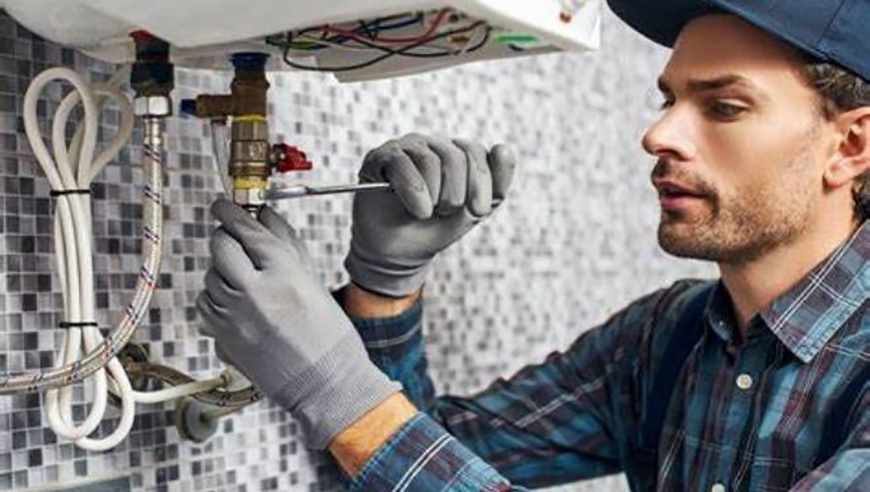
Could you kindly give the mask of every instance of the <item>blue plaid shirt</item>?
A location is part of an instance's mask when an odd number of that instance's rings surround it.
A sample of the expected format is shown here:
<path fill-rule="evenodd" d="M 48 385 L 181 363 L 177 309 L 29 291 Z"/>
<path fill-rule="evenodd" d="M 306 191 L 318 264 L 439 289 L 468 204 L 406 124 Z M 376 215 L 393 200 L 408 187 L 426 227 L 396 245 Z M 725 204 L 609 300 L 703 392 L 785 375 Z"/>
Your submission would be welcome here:
<path fill-rule="evenodd" d="M 625 472 L 633 490 L 692 491 L 870 491 L 870 396 L 867 367 L 870 360 L 870 320 L 866 304 L 870 287 L 870 226 L 866 225 L 796 285 L 750 322 L 744 341 L 735 326 L 730 298 L 719 282 L 703 312 L 704 330 L 682 366 L 667 409 L 658 447 L 650 466 L 639 462 L 637 448 L 643 418 L 649 407 L 652 374 L 656 373 L 680 317 L 690 299 L 714 282 L 685 280 L 637 300 L 602 324 L 578 338 L 566 351 L 552 353 L 541 363 L 526 367 L 508 379 L 499 379 L 484 391 L 471 397 L 436 396 L 426 368 L 420 303 L 397 318 L 354 321 L 374 362 L 388 375 L 402 383 L 409 398 L 423 411 L 407 423 L 370 459 L 351 486 L 357 491 L 517 491 Z M 859 390 L 847 409 L 834 417 L 844 431 L 830 458 L 820 462 L 820 443 L 828 418 L 848 386 Z"/>

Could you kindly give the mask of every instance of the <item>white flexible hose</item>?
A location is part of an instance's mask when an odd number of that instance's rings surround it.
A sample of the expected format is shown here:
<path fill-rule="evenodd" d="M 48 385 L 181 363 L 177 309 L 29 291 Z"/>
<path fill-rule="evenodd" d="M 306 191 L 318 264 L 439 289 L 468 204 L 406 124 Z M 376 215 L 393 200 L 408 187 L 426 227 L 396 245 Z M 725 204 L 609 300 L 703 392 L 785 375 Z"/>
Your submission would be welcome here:
<path fill-rule="evenodd" d="M 52 144 L 54 156 L 50 155 L 44 145 L 31 145 L 35 156 L 55 191 L 89 190 L 93 179 L 129 140 L 133 130 L 133 109 L 129 101 L 117 88 L 126 76 L 126 69 L 119 72 L 106 86 L 91 88 L 77 73 L 65 68 L 54 68 L 45 71 L 34 79 L 25 98 L 24 120 L 30 136 L 36 126 L 35 101 L 46 85 L 57 80 L 67 81 L 75 88 L 59 105 L 52 127 Z M 65 320 L 76 324 L 95 321 L 90 197 L 84 193 L 58 196 L 55 226 L 55 243 L 65 308 Z M 111 436 L 98 441 L 85 437 L 98 428 L 105 414 L 108 390 L 106 370 L 101 368 L 94 373 L 94 397 L 87 418 L 78 426 L 72 419 L 72 386 L 49 390 L 46 394 L 46 408 L 50 426 L 58 434 L 89 450 L 104 450 L 115 446 L 126 436 L 132 426 L 135 409 L 132 394 L 122 394 L 122 415 L 119 427 Z M 96 349 L 103 338 L 94 326 L 68 327 L 67 339 L 60 361 L 62 367 L 80 360 L 82 344 L 86 353 Z M 104 99 L 113 99 L 119 106 L 122 117 L 118 133 L 106 149 L 95 158 L 99 113 Z M 72 112 L 80 103 L 84 109 L 84 118 L 73 137 L 72 152 L 68 149 L 64 132 Z M 105 365 L 120 388 L 133 390 L 120 362 L 113 358 Z"/>
<path fill-rule="evenodd" d="M 65 68 L 52 68 L 36 76 L 25 96 L 24 121 L 33 152 L 54 191 L 89 190 L 93 180 L 127 143 L 133 131 L 134 115 L 132 104 L 118 89 L 130 73 L 127 68 L 120 70 L 104 85 L 90 87 L 77 73 Z M 158 403 L 213 390 L 226 382 L 220 377 L 147 393 L 134 391 L 123 365 L 112 355 L 93 373 L 93 398 L 89 413 L 82 423 L 76 424 L 72 416 L 72 377 L 66 386 L 46 390 L 46 407 L 49 423 L 53 431 L 87 450 L 98 451 L 110 449 L 126 438 L 133 424 L 136 403 Z M 65 308 L 64 314 L 66 322 L 87 323 L 95 321 L 92 223 L 90 196 L 86 194 L 65 194 L 57 198 L 54 239 Z M 58 370 L 82 363 L 82 356 L 108 350 L 114 340 L 105 339 L 95 326 L 69 326 Z M 52 127 L 53 157 L 48 151 L 40 135 L 36 113 L 36 103 L 40 93 L 50 82 L 68 81 L 75 89 L 59 104 Z M 99 113 L 106 99 L 114 101 L 120 109 L 121 119 L 118 135 L 96 156 Z M 145 160 L 153 179 L 159 179 L 158 167 L 162 150 L 162 122 L 146 120 Z M 97 430 L 105 415 L 109 390 L 121 399 L 121 417 L 118 426 L 109 436 L 99 439 L 86 437 Z M 160 233 L 146 227 L 145 239 L 152 242 L 152 251 L 140 275 L 148 278 L 152 289 L 159 263 Z M 127 330 L 135 329 L 150 300 L 150 288 L 145 292 L 138 289 L 124 322 Z M 68 147 L 64 133 L 71 114 L 78 105 L 83 105 L 84 115 Z M 150 197 L 155 203 L 148 210 L 152 215 L 161 213 L 158 194 Z"/>

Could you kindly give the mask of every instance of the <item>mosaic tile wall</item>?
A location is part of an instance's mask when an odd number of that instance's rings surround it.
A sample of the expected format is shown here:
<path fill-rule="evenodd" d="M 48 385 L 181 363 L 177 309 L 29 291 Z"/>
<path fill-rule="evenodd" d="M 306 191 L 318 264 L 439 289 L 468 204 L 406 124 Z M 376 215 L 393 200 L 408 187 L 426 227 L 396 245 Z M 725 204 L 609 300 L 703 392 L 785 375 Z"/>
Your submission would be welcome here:
<path fill-rule="evenodd" d="M 511 198 L 498 214 L 438 260 L 427 289 L 429 356 L 439 389 L 461 394 L 473 391 L 569 342 L 630 300 L 681 277 L 713 274 L 709 266 L 668 259 L 654 243 L 658 208 L 647 178 L 653 162 L 640 151 L 639 136 L 654 116 L 654 79 L 667 55 L 607 17 L 603 49 L 595 54 L 555 55 L 519 61 L 488 63 L 390 81 L 340 85 L 321 75 L 295 74 L 274 77 L 271 109 L 277 138 L 304 148 L 318 168 L 304 178 L 311 183 L 351 182 L 366 150 L 390 138 L 413 131 L 479 139 L 487 143 L 513 142 L 523 161 Z M 172 405 L 140 405 L 133 432 L 123 445 L 108 453 L 87 453 L 57 439 L 48 428 L 40 395 L 0 397 L 0 490 L 269 491 L 331 490 L 337 487 L 329 460 L 309 453 L 299 444 L 295 422 L 277 407 L 264 401 L 222 421 L 218 433 L 204 446 L 182 441 L 174 428 Z M 20 107 L 29 79 L 48 66 L 63 64 L 101 80 L 115 69 L 31 35 L 5 15 L 0 15 L 0 358 L 1 372 L 52 366 L 64 333 L 54 327 L 60 321 L 61 299 L 53 262 L 48 185 L 37 171 L 23 132 Z M 155 360 L 204 378 L 221 369 L 210 342 L 197 336 L 197 315 L 192 307 L 208 262 L 209 206 L 221 187 L 212 169 L 210 132 L 197 120 L 175 119 L 169 123 L 167 242 L 162 286 L 138 335 Z M 99 321 L 109 326 L 119 319 L 139 266 L 138 234 L 141 226 L 139 147 L 135 142 L 102 174 L 94 196 Z M 284 205 L 282 209 L 301 230 L 325 283 L 337 286 L 347 280 L 341 264 L 349 242 L 349 198 L 316 198 Z M 212 72 L 181 72 L 178 78 L 177 98 L 227 90 L 229 78 Z M 623 480 L 617 477 L 562 488 L 575 491 L 624 490 Z M 62 93 L 54 89 L 40 115 L 52 114 Z M 109 113 L 103 120 L 103 131 L 113 133 L 119 115 Z M 84 413 L 84 391 L 78 391 L 76 413 Z M 110 432 L 118 420 L 109 418 L 103 431 Z M 103 489 L 94 480 L 111 480 Z"/>

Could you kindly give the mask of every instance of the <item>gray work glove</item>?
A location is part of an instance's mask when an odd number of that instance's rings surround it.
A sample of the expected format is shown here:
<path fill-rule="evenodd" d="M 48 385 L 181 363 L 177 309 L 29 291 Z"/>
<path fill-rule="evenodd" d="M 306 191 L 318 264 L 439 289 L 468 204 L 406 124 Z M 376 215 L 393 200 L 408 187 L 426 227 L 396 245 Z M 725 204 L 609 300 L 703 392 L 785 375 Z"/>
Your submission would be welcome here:
<path fill-rule="evenodd" d="M 197 307 L 203 319 L 203 334 L 214 337 L 221 357 L 241 371 L 263 393 L 290 411 L 300 421 L 309 447 L 324 450 L 332 438 L 389 396 L 400 390 L 401 386 L 387 378 L 369 359 L 357 331 L 326 289 L 313 274 L 302 244 L 291 227 L 276 213 L 268 208 L 262 210 L 257 221 L 242 209 L 225 200 L 219 200 L 212 207 L 212 213 L 222 226 L 214 232 L 210 244 L 214 264 L 205 277 L 206 288 L 197 299 Z"/>
<path fill-rule="evenodd" d="M 506 196 L 516 167 L 516 157 L 505 145 L 496 145 L 489 152 L 479 143 L 411 134 L 388 142 L 368 153 L 359 174 L 360 182 L 390 182 L 393 193 L 370 192 L 357 194 L 354 199 L 351 247 L 345 265 L 353 282 L 367 290 L 393 297 L 409 295 L 422 287 L 431 260 L 490 214 Z"/>

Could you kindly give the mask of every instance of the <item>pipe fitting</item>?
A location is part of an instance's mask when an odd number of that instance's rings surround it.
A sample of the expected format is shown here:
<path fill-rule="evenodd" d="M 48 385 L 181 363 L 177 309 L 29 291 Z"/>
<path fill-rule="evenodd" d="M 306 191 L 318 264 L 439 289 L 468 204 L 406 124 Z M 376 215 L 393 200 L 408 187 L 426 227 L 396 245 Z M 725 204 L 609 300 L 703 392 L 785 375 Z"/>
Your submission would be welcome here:
<path fill-rule="evenodd" d="M 187 100 L 182 103 L 186 113 L 202 118 L 214 119 L 241 118 L 252 116 L 259 116 L 265 118 L 267 110 L 267 95 L 270 85 L 265 74 L 266 61 L 269 55 L 257 53 L 242 53 L 233 55 L 232 60 L 235 70 L 234 78 L 231 84 L 231 95 L 198 95 L 195 100 Z"/>
<path fill-rule="evenodd" d="M 169 96 L 163 95 L 147 96 L 137 97 L 133 100 L 134 114 L 138 117 L 168 117 L 172 115 L 172 102 Z"/>
<path fill-rule="evenodd" d="M 170 47 L 168 43 L 144 31 L 136 31 L 131 34 L 135 44 L 136 54 L 136 60 L 132 67 L 130 76 L 131 86 L 135 92 L 136 98 L 159 95 L 166 96 L 174 89 L 174 67 L 170 60 Z"/>
<path fill-rule="evenodd" d="M 218 423 L 217 419 L 210 417 L 207 411 L 208 407 L 192 399 L 183 399 L 178 402 L 175 411 L 175 425 L 181 437 L 198 444 L 204 443 L 216 433 L 218 427 Z"/>
<path fill-rule="evenodd" d="M 185 110 L 201 118 L 220 119 L 232 118 L 230 153 L 227 172 L 232 179 L 232 200 L 238 205 L 251 210 L 255 210 L 264 205 L 269 176 L 272 174 L 272 150 L 269 141 L 269 126 L 266 118 L 267 108 L 267 95 L 270 85 L 265 74 L 266 63 L 268 55 L 257 53 L 241 53 L 231 57 L 235 72 L 230 95 L 201 95 L 196 98 L 195 103 L 184 103 Z"/>
<path fill-rule="evenodd" d="M 169 95 L 174 88 L 174 66 L 169 60 L 169 44 L 144 31 L 136 31 L 130 35 L 134 40 L 136 48 L 136 60 L 131 70 L 130 77 L 130 83 L 135 93 L 133 104 L 135 115 L 139 117 L 152 118 L 165 118 L 172 115 L 172 101 Z"/>

